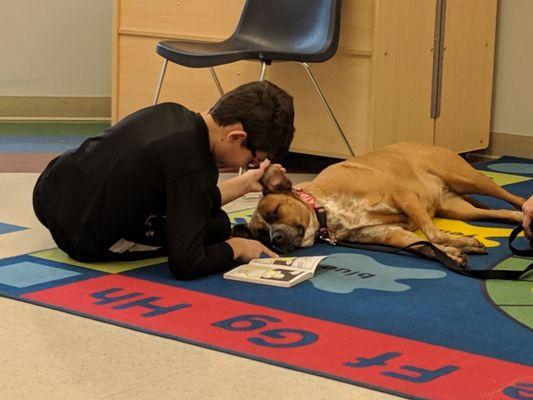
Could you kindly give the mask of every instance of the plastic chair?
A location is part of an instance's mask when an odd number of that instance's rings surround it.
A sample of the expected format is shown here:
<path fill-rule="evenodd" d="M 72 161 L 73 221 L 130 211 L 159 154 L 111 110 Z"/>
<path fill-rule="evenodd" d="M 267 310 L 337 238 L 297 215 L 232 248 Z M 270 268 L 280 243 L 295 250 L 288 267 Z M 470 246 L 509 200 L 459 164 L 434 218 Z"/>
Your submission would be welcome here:
<path fill-rule="evenodd" d="M 247 0 L 245 4 L 236 30 L 229 38 L 221 42 L 202 42 L 179 40 L 160 41 L 155 49 L 164 59 L 154 98 L 154 104 L 157 104 L 168 61 L 184 66 L 195 68 L 209 67 L 212 76 L 221 95 L 225 93 L 213 67 L 242 60 L 257 60 L 262 62 L 259 80 L 264 80 L 267 67 L 274 61 L 291 61 L 300 63 L 305 69 L 326 109 L 352 156 L 355 154 L 307 63 L 323 62 L 331 58 L 337 51 L 340 25 L 341 0 Z"/>

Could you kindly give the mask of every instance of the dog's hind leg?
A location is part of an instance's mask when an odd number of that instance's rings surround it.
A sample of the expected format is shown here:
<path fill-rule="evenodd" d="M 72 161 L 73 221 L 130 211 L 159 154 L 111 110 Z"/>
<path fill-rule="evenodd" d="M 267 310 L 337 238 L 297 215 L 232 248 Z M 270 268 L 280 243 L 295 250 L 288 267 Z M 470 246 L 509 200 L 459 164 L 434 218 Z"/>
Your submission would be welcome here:
<path fill-rule="evenodd" d="M 438 216 L 466 221 L 471 220 L 500 220 L 509 221 L 515 223 L 521 223 L 523 219 L 523 214 L 519 211 L 499 209 L 486 209 L 477 207 L 462 197 L 454 193 L 446 194 L 442 203 L 438 207 L 436 212 Z"/>
<path fill-rule="evenodd" d="M 455 192 L 461 194 L 478 194 L 492 196 L 503 200 L 511 204 L 520 209 L 525 201 L 522 197 L 514 195 L 499 186 L 484 174 L 477 170 L 465 160 L 457 154 L 445 148 L 439 147 L 431 147 L 427 146 L 421 148 L 412 160 L 414 164 L 419 166 L 423 170 L 431 174 L 439 177 Z"/>
<path fill-rule="evenodd" d="M 422 231 L 429 241 L 438 244 L 451 246 L 463 249 L 464 252 L 481 254 L 485 253 L 485 248 L 478 240 L 472 237 L 458 237 L 449 235 L 441 231 L 434 225 L 432 220 L 425 207 L 416 194 L 412 193 L 404 193 L 399 195 L 392 195 L 395 203 L 402 212 L 409 218 L 410 222 Z"/>
<path fill-rule="evenodd" d="M 464 165 L 458 165 L 456 169 L 446 173 L 442 173 L 440 176 L 451 189 L 453 191 L 460 194 L 477 194 L 495 197 L 506 201 L 520 210 L 526 199 L 508 192 L 485 175 L 468 164 L 465 160 Z"/>

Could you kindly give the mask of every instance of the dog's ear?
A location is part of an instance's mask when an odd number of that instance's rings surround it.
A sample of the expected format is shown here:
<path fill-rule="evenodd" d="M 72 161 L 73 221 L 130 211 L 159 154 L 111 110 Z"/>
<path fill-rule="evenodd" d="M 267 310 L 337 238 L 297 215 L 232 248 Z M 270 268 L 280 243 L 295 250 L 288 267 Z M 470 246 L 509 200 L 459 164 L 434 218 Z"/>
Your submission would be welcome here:
<path fill-rule="evenodd" d="M 292 189 L 292 184 L 291 180 L 287 177 L 286 173 L 282 166 L 278 164 L 272 164 L 266 169 L 264 174 L 261 180 L 261 184 L 263 185 L 263 195 L 274 192 L 289 191 Z"/>
<path fill-rule="evenodd" d="M 232 231 L 231 236 L 236 237 L 244 238 L 249 239 L 253 239 L 252 234 L 247 224 L 237 224 L 232 227 Z"/>

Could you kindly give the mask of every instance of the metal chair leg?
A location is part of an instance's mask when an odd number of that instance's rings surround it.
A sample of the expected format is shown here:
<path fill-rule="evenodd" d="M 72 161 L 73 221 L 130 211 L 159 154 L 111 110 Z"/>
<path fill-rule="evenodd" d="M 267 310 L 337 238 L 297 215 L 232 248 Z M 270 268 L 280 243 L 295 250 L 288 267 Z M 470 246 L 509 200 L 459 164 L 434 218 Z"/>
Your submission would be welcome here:
<path fill-rule="evenodd" d="M 261 73 L 260 74 L 259 81 L 264 81 L 264 80 L 266 73 L 267 63 L 264 61 L 262 61 Z"/>
<path fill-rule="evenodd" d="M 214 67 L 209 67 L 211 74 L 219 92 L 222 97 L 224 95 L 224 91 L 216 73 L 214 69 Z"/>
<path fill-rule="evenodd" d="M 264 81 L 265 75 L 266 75 L 267 63 L 264 61 L 262 61 L 261 71 L 260 74 L 259 81 Z M 249 193 L 244 196 L 245 199 L 248 199 L 259 198 L 263 196 L 259 193 L 255 194 L 256 193 Z M 239 169 L 239 176 L 243 174 L 245 171 L 245 169 L 241 167 Z"/>
<path fill-rule="evenodd" d="M 321 90 L 308 64 L 306 63 L 300 63 L 304 68 L 307 71 L 308 75 L 312 82 L 324 105 L 336 127 L 339 133 L 343 139 L 351 155 L 355 157 L 355 154 L 341 127 Z"/>
<path fill-rule="evenodd" d="M 153 104 L 155 105 L 157 104 L 161 89 L 164 77 L 166 72 L 166 68 L 169 61 L 165 58 L 163 61 L 163 63 L 156 89 Z"/>

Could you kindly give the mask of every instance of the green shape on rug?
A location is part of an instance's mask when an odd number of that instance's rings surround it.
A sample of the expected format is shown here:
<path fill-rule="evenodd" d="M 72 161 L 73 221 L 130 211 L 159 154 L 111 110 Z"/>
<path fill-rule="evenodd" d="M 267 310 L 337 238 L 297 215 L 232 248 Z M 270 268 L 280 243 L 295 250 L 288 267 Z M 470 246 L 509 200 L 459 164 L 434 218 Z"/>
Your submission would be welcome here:
<path fill-rule="evenodd" d="M 500 310 L 512 318 L 533 329 L 533 272 L 529 272 L 523 279 L 515 281 L 503 280 L 487 280 L 485 284 L 488 296 Z M 503 270 L 523 270 L 533 262 L 533 258 L 509 257 L 498 264 L 494 269 Z"/>
<path fill-rule="evenodd" d="M 30 254 L 31 256 L 61 263 L 99 271 L 114 274 L 143 267 L 155 265 L 167 262 L 167 257 L 161 257 L 135 261 L 121 261 L 86 263 L 79 262 L 71 258 L 65 253 L 59 249 L 55 248 Z"/>

